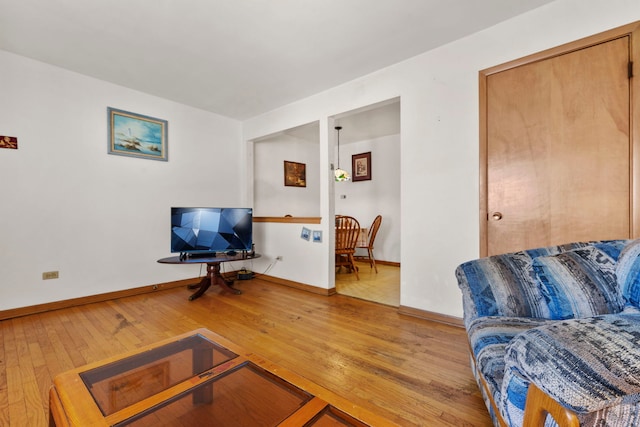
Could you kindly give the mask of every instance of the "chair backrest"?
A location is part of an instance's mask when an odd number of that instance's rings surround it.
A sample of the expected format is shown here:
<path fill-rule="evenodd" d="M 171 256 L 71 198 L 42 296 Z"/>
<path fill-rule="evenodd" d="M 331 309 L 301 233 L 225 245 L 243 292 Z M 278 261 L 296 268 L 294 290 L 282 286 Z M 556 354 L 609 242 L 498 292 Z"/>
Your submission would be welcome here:
<path fill-rule="evenodd" d="M 369 249 L 373 249 L 374 247 L 374 241 L 380 227 L 382 221 L 382 217 L 381 215 L 377 215 L 374 219 L 368 233 L 368 245 L 363 247 L 368 247 Z"/>
<path fill-rule="evenodd" d="M 360 231 L 360 226 L 358 221 L 354 217 L 338 215 L 336 218 L 335 246 L 336 252 L 341 251 L 355 251 L 355 249 Z"/>

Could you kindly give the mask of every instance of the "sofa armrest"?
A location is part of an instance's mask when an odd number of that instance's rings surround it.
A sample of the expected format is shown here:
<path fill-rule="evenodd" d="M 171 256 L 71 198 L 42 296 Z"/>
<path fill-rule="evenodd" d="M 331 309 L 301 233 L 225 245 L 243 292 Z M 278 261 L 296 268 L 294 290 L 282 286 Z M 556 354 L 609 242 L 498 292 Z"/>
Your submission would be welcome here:
<path fill-rule="evenodd" d="M 559 427 L 580 427 L 580 422 L 575 412 L 564 407 L 541 390 L 535 384 L 531 384 L 528 390 L 523 422 L 523 427 L 544 427 L 548 415 L 551 416 Z"/>
<path fill-rule="evenodd" d="M 563 406 L 579 414 L 585 414 L 621 404 L 637 404 L 640 400 L 640 315 L 627 315 L 620 314 L 600 316 L 586 319 L 574 319 L 561 321 L 531 329 L 516 336 L 507 347 L 505 358 L 505 370 L 513 370 Z"/>

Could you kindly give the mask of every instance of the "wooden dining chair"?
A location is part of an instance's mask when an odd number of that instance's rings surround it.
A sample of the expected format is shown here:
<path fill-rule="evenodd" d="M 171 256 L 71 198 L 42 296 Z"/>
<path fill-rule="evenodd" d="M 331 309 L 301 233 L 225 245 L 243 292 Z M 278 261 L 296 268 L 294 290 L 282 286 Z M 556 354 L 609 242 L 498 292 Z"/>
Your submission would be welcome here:
<path fill-rule="evenodd" d="M 374 242 L 382 221 L 382 215 L 377 215 L 374 219 L 370 228 L 368 232 L 367 242 L 363 245 L 358 245 L 357 248 L 367 250 L 367 256 L 355 256 L 356 259 L 367 260 L 372 268 L 373 267 L 376 273 L 378 272 L 374 256 L 373 257 Z"/>
<path fill-rule="evenodd" d="M 338 215 L 336 217 L 335 240 L 335 262 L 336 268 L 346 267 L 355 274 L 357 280 L 359 280 L 358 270 L 355 264 L 354 256 L 358 238 L 360 231 L 360 226 L 358 221 L 354 217 Z"/>

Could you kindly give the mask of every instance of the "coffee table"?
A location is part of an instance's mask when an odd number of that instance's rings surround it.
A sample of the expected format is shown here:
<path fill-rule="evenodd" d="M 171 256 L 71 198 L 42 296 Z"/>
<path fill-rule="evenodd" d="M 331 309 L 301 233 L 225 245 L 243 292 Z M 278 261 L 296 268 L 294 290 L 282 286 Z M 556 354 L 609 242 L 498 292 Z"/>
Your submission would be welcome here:
<path fill-rule="evenodd" d="M 306 379 L 238 346 L 207 329 L 199 329 L 128 353 L 66 372 L 55 377 L 50 393 L 50 426 L 198 426 L 202 425 L 235 426 L 394 426 L 391 422 L 354 404 Z"/>

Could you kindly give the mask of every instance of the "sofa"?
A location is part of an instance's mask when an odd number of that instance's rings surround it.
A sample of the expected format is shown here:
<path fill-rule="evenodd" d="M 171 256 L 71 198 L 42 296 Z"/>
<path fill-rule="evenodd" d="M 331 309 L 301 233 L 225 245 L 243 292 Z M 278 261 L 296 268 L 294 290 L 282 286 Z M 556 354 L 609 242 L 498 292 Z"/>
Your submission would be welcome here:
<path fill-rule="evenodd" d="M 473 372 L 495 426 L 554 426 L 640 426 L 640 240 L 612 240 L 608 241 L 579 242 L 486 257 L 466 262 L 457 267 L 455 272 L 462 295 L 465 328 L 468 336 Z"/>

